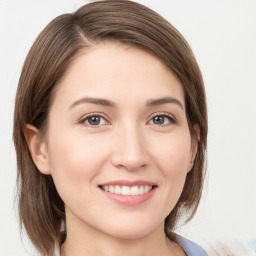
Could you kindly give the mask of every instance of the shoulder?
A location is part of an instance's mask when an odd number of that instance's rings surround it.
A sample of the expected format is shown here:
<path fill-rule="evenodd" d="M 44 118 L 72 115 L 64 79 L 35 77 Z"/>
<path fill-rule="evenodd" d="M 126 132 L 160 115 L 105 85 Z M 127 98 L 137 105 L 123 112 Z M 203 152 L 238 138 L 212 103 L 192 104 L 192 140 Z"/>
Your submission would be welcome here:
<path fill-rule="evenodd" d="M 177 241 L 179 244 L 181 246 L 188 256 L 208 256 L 207 252 L 199 245 L 194 242 L 191 241 L 179 235 L 176 235 Z"/>

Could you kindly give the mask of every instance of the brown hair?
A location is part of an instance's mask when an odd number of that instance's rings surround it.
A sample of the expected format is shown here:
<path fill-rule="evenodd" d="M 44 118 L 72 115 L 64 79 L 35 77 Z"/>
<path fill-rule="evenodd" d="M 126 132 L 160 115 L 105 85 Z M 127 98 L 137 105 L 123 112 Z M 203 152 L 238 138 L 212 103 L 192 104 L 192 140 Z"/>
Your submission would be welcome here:
<path fill-rule="evenodd" d="M 65 217 L 64 204 L 57 192 L 51 176 L 40 173 L 34 163 L 30 154 L 23 131 L 25 124 L 32 124 L 42 132 L 47 128 L 47 119 L 55 86 L 64 74 L 69 64 L 79 51 L 101 42 L 108 41 L 118 42 L 140 48 L 152 54 L 161 60 L 176 76 L 181 82 L 185 97 L 187 119 L 192 137 L 195 137 L 193 125 L 198 124 L 200 131 L 197 154 L 193 168 L 188 174 L 182 194 L 177 204 L 165 221 L 165 234 L 171 239 L 176 239 L 172 232 L 179 217 L 184 212 L 188 213 L 187 219 L 191 219 L 195 213 L 201 196 L 204 174 L 205 153 L 207 140 L 207 115 L 205 94 L 203 82 L 199 67 L 189 46 L 181 34 L 168 22 L 158 14 L 143 5 L 128 0 L 107 0 L 90 3 L 81 7 L 74 13 L 60 15 L 48 24 L 35 41 L 26 58 L 21 74 L 16 95 L 13 137 L 17 155 L 18 177 L 19 214 L 21 226 L 25 227 L 26 231 L 32 242 L 42 255 L 52 255 L 54 244 L 60 240 L 60 226 Z"/>

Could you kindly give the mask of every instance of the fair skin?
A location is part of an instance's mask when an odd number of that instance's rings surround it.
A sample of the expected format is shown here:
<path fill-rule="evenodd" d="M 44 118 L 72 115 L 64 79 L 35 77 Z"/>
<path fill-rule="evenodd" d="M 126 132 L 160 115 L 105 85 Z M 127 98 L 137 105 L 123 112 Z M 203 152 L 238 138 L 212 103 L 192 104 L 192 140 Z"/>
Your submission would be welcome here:
<path fill-rule="evenodd" d="M 110 256 L 121 255 L 186 255 L 179 245 L 166 239 L 164 232 L 164 220 L 174 207 L 182 191 L 187 174 L 192 167 L 190 163 L 194 158 L 197 149 L 190 134 L 185 111 L 184 93 L 178 80 L 157 58 L 139 49 L 112 43 L 107 43 L 94 46 L 78 55 L 72 62 L 58 85 L 49 114 L 48 126 L 45 136 L 41 137 L 38 130 L 31 125 L 27 125 L 24 130 L 33 159 L 38 168 L 43 174 L 52 176 L 58 192 L 65 203 L 67 238 L 61 248 L 61 256 L 96 255 Z"/>

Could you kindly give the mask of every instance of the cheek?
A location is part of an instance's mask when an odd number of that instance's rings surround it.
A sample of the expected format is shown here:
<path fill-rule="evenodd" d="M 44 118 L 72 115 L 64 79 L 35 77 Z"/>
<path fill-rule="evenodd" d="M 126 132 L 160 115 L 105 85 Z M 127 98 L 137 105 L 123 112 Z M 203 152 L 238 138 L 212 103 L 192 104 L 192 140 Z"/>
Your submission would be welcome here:
<path fill-rule="evenodd" d="M 176 135 L 170 136 L 164 140 L 158 140 L 158 142 L 161 142 L 161 147 L 154 151 L 155 158 L 158 165 L 158 169 L 161 170 L 163 178 L 163 187 L 162 185 L 163 193 L 163 199 L 160 204 L 163 210 L 164 208 L 166 217 L 171 211 L 174 207 L 178 200 L 183 190 L 187 174 L 188 169 L 188 165 L 190 158 L 191 154 L 190 147 L 191 146 L 189 133 L 182 133 L 179 137 L 176 133 Z"/>
<path fill-rule="evenodd" d="M 49 136 L 50 143 L 48 148 L 51 170 L 51 174 L 58 192 L 63 199 L 63 201 L 68 200 L 72 194 L 77 196 L 82 194 L 87 195 L 88 193 L 95 184 L 93 183 L 94 177 L 98 175 L 104 164 L 107 157 L 107 151 L 104 152 L 104 144 L 97 142 L 93 137 L 80 134 L 79 135 L 59 131 L 58 133 L 53 131 Z"/>
<path fill-rule="evenodd" d="M 156 160 L 159 165 L 163 173 L 166 178 L 174 176 L 176 177 L 180 176 L 184 176 L 187 172 L 188 164 L 190 160 L 191 156 L 191 141 L 189 133 L 182 133 L 180 134 L 171 134 L 170 136 L 166 137 L 159 141 L 159 137 L 157 142 L 159 146 L 154 148 L 154 152 L 153 154 L 157 160 Z"/>
<path fill-rule="evenodd" d="M 63 169 L 69 172 L 73 172 L 73 173 L 83 171 L 84 168 L 89 169 L 90 165 L 93 165 L 101 160 L 99 156 L 99 152 L 104 152 L 104 140 L 96 136 L 87 136 L 81 132 L 79 133 L 75 131 L 71 132 L 60 131 L 56 132 L 52 131 L 52 132 L 49 136 L 50 145 L 49 143 L 49 157 L 54 170 Z M 88 166 L 88 168 L 85 167 Z"/>

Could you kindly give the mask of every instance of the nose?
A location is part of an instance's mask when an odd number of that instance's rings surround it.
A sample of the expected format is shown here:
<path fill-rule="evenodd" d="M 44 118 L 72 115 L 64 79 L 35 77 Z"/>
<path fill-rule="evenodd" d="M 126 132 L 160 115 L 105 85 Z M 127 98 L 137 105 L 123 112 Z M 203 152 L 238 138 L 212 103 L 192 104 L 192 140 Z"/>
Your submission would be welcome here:
<path fill-rule="evenodd" d="M 145 168 L 149 163 L 149 158 L 147 141 L 142 131 L 137 127 L 131 127 L 131 126 L 124 129 L 120 129 L 115 135 L 113 143 L 114 150 L 112 152 L 112 164 L 116 167 L 125 169 L 131 171 L 140 170 L 138 169 Z"/>

